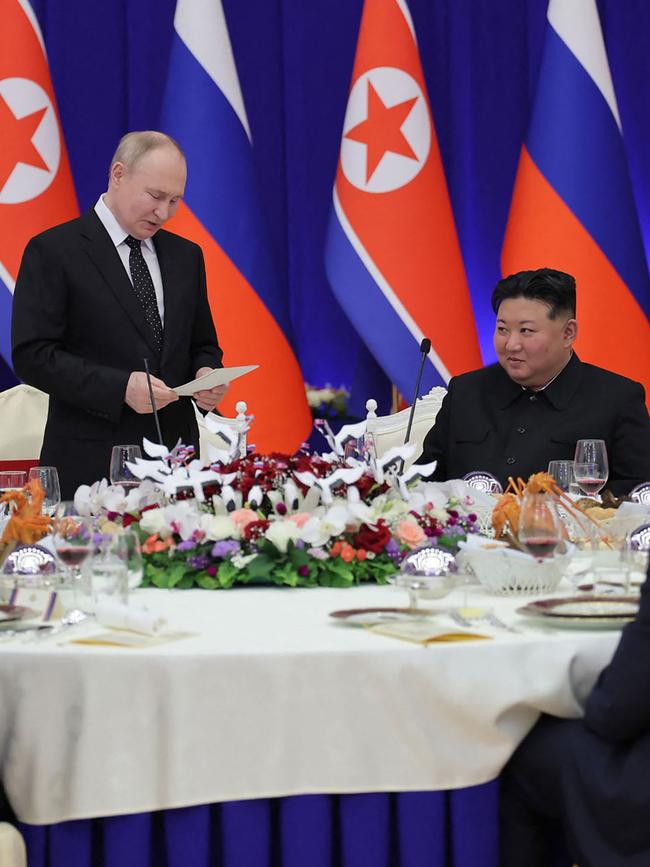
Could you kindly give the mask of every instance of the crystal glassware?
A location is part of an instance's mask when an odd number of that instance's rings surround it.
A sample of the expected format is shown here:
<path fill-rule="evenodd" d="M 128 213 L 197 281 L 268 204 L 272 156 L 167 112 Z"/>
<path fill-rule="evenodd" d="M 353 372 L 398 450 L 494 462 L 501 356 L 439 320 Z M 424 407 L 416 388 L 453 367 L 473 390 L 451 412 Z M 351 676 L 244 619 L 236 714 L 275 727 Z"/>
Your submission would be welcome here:
<path fill-rule="evenodd" d="M 37 479 L 40 483 L 44 493 L 43 511 L 50 516 L 54 515 L 58 506 L 61 501 L 60 488 L 57 469 L 54 467 L 40 466 L 38 467 L 32 467 L 29 471 L 29 479 Z"/>
<path fill-rule="evenodd" d="M 562 538 L 562 526 L 555 504 L 550 496 L 545 493 L 526 493 L 521 504 L 519 517 L 518 536 L 519 540 L 534 557 L 541 558 L 552 556 L 557 548 Z"/>
<path fill-rule="evenodd" d="M 604 440 L 598 439 L 582 439 L 577 441 L 574 462 L 574 475 L 577 483 L 586 496 L 596 497 L 607 481 L 609 472 L 606 445 Z"/>
<path fill-rule="evenodd" d="M 574 495 L 581 493 L 575 479 L 574 468 L 574 460 L 554 460 L 549 462 L 547 470 L 548 474 L 552 476 L 559 488 L 564 492 Z"/>
<path fill-rule="evenodd" d="M 82 584 L 82 566 L 94 550 L 94 523 L 92 518 L 78 515 L 72 503 L 63 501 L 57 508 L 55 514 L 53 540 L 56 553 L 64 568 L 67 579 L 75 594 Z"/>
<path fill-rule="evenodd" d="M 136 445 L 117 445 L 112 448 L 110 467 L 110 480 L 112 485 L 119 485 L 127 490 L 136 487 L 140 484 L 140 480 L 132 474 L 127 465 L 128 462 L 134 462 L 136 458 L 142 458 L 141 448 Z"/>

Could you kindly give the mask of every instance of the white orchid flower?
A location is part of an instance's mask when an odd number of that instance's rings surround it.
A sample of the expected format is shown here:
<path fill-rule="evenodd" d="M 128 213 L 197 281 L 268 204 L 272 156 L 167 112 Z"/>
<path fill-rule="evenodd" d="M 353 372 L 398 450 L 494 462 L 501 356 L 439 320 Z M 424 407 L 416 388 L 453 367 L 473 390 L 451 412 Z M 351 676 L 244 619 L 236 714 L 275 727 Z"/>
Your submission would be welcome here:
<path fill-rule="evenodd" d="M 300 530 L 294 522 L 286 520 L 273 521 L 265 533 L 265 538 L 271 542 L 280 552 L 286 553 L 289 541 L 294 541 L 300 537 Z"/>
<path fill-rule="evenodd" d="M 109 483 L 105 478 L 90 485 L 81 485 L 76 491 L 74 497 L 74 505 L 79 515 L 90 516 L 99 514 L 103 508 L 103 498 L 105 493 L 109 487 Z"/>
<path fill-rule="evenodd" d="M 158 534 L 160 537 L 165 538 L 172 534 L 172 530 L 163 508 L 157 508 L 148 510 L 144 512 L 140 521 L 140 527 L 149 534 Z"/>
<path fill-rule="evenodd" d="M 239 534 L 236 526 L 230 517 L 226 515 L 214 515 L 207 513 L 203 513 L 200 518 L 200 529 L 204 531 L 208 540 L 213 541 L 219 541 L 231 538 L 238 538 Z"/>

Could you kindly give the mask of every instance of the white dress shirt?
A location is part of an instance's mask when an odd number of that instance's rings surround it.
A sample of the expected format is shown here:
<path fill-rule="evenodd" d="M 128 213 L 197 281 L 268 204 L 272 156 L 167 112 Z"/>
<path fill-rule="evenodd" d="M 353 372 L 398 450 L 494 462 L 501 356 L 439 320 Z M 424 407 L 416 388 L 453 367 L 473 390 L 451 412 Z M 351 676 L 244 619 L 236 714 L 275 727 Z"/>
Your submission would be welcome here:
<path fill-rule="evenodd" d="M 130 281 L 133 282 L 130 271 L 129 264 L 130 249 L 125 242 L 128 233 L 122 228 L 114 215 L 106 204 L 102 195 L 95 204 L 94 210 L 107 231 L 116 248 Z M 159 263 L 152 238 L 147 238 L 141 244 L 142 254 L 151 275 L 155 291 L 157 305 L 161 321 L 164 327 L 164 299 L 162 279 Z"/>

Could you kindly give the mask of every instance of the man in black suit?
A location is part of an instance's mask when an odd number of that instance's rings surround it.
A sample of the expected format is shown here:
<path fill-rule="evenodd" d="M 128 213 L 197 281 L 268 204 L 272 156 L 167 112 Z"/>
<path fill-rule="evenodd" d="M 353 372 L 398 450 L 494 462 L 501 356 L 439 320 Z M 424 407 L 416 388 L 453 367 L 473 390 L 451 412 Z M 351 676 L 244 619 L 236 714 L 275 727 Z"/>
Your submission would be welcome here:
<path fill-rule="evenodd" d="M 497 317 L 494 340 L 498 363 L 451 379 L 448 390 L 433 428 L 428 432 L 418 464 L 438 460 L 433 480 L 458 478 L 473 470 L 489 470 L 505 486 L 510 475 L 527 479 L 530 474 L 545 470 L 550 460 L 573 459 L 577 439 L 590 438 L 605 440 L 609 459 L 609 487 L 616 495 L 627 494 L 638 482 L 650 480 L 650 423 L 641 384 L 579 360 L 572 347 L 577 334 L 575 279 L 568 274 L 546 268 L 511 275 L 498 283 L 491 299 Z"/>
<path fill-rule="evenodd" d="M 177 210 L 185 189 L 186 160 L 177 143 L 159 131 L 128 133 L 120 142 L 110 168 L 108 189 L 92 209 L 77 219 L 55 227 L 33 238 L 26 248 L 15 287 L 12 326 L 13 362 L 17 376 L 51 396 L 40 463 L 58 467 L 63 498 L 71 498 L 78 486 L 108 475 L 111 449 L 114 444 L 140 444 L 143 437 L 157 438 L 143 359 L 148 359 L 164 442 L 171 448 L 179 438 L 185 443 L 199 445 L 194 409 L 189 398 L 179 399 L 172 388 L 220 366 L 222 357 L 208 305 L 203 257 L 198 245 L 160 228 Z M 194 399 L 202 410 L 212 410 L 224 394 L 225 386 L 197 392 Z"/>
<path fill-rule="evenodd" d="M 650 657 L 650 571 L 642 589 L 640 609 L 636 620 L 625 628 L 613 659 L 600 676 L 588 699 L 583 720 L 560 720 L 544 715 L 519 747 L 506 767 L 502 776 L 500 809 L 501 867 L 554 867 L 553 846 L 559 832 L 563 832 L 573 860 L 582 867 L 648 867 L 650 863 Z"/>

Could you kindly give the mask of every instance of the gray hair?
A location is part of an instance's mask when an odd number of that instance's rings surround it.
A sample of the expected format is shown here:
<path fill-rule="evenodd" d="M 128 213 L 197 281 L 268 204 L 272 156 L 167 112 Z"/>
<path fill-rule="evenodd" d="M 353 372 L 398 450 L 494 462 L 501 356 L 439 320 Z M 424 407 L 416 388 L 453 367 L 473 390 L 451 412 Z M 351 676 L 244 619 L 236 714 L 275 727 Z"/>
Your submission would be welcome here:
<path fill-rule="evenodd" d="M 170 136 L 159 131 L 147 130 L 129 132 L 121 138 L 110 164 L 109 173 L 116 162 L 120 162 L 129 170 L 133 169 L 138 162 L 148 153 L 155 149 L 163 147 L 173 147 L 185 161 L 185 155 L 177 141 Z"/>

